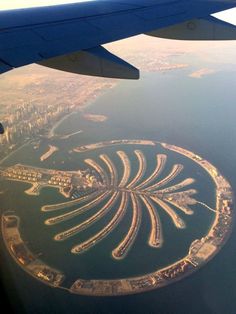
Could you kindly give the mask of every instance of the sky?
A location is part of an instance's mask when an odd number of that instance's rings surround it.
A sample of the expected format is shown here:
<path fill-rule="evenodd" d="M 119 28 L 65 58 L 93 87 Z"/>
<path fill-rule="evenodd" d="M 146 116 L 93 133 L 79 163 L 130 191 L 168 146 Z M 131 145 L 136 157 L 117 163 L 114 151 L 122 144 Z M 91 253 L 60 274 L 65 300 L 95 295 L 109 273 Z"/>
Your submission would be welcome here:
<path fill-rule="evenodd" d="M 0 0 L 0 10 L 12 9 L 30 7 L 40 6 L 44 6 L 60 4 L 67 3 L 81 2 L 92 1 L 90 0 Z M 223 13 L 218 14 L 217 17 L 227 21 L 236 25 L 236 8 L 234 9 L 228 10 L 223 12 Z"/>

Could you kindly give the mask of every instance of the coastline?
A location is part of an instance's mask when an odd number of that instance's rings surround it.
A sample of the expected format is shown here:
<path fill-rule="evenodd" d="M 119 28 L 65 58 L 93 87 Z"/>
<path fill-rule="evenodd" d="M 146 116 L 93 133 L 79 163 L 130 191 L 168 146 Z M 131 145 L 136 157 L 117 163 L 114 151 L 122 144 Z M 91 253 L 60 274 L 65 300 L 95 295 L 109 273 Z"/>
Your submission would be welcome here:
<path fill-rule="evenodd" d="M 4 162 L 10 157 L 16 153 L 24 147 L 31 143 L 33 140 L 32 138 L 31 140 L 30 140 L 23 144 L 15 150 L 13 150 L 10 154 L 6 156 L 2 159 L 0 161 L 0 165 Z"/>
<path fill-rule="evenodd" d="M 86 99 L 84 103 L 80 105 L 71 112 L 63 116 L 57 121 L 55 123 L 50 130 L 47 137 L 49 139 L 53 138 L 56 135 L 55 132 L 58 127 L 71 116 L 80 112 L 82 113 L 85 109 L 91 106 L 96 102 L 98 98 L 102 96 L 108 91 L 116 87 L 119 83 L 120 82 L 113 82 L 115 83 L 111 83 L 111 85 L 103 87 L 95 96 L 93 94 L 89 95 L 88 99 Z M 4 157 L 0 161 L 0 165 L 3 163 L 10 157 L 16 153 L 21 149 L 29 144 L 35 140 L 35 136 L 16 149 L 10 152 L 11 153 Z M 67 139 L 67 135 L 60 135 L 66 139 Z M 80 129 L 78 132 L 82 132 Z"/>
<path fill-rule="evenodd" d="M 53 137 L 54 135 L 55 137 L 55 130 L 59 127 L 62 122 L 63 122 L 72 115 L 76 114 L 77 112 L 78 111 L 74 111 L 70 112 L 69 114 L 67 114 L 64 116 L 54 124 L 49 132 L 48 137 L 49 139 Z"/>

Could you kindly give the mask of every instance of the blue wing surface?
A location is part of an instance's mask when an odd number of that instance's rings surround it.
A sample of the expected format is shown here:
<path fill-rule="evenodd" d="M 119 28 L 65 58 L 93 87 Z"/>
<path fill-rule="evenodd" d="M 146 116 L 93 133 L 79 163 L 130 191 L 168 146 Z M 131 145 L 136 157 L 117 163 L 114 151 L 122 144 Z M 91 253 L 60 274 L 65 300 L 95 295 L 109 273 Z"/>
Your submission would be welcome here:
<path fill-rule="evenodd" d="M 186 0 L 92 0 L 71 4 L 46 7 L 22 9 L 7 11 L 0 11 L 0 73 L 22 66 L 33 63 L 40 63 L 61 56 L 81 51 L 89 51 L 104 44 L 143 33 L 148 33 L 160 29 L 172 27 L 190 20 L 208 17 L 212 14 L 236 6 L 236 0 L 206 0 Z"/>

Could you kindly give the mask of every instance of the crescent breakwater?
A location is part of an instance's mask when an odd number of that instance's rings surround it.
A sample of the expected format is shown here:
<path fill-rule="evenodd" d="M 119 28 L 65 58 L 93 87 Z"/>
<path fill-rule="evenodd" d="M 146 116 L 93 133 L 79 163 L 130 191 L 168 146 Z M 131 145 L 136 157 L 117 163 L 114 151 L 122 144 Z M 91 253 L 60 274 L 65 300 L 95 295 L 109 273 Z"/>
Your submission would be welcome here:
<path fill-rule="evenodd" d="M 20 219 L 18 216 L 10 214 L 3 214 L 1 220 L 2 231 L 4 242 L 7 247 L 9 252 L 14 259 L 20 267 L 24 269 L 28 273 L 37 279 L 50 286 L 55 287 L 59 287 L 64 280 L 65 276 L 61 271 L 57 270 L 46 264 L 35 254 L 30 251 L 26 244 L 23 240 L 20 233 Z"/>

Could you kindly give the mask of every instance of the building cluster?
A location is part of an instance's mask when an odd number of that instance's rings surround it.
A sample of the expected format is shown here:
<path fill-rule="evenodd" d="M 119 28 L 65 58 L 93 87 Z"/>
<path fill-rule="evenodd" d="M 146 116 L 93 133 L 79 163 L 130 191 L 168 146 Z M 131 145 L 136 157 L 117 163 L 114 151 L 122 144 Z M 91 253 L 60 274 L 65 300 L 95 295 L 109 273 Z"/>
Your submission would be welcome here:
<path fill-rule="evenodd" d="M 14 243 L 10 245 L 10 248 L 12 252 L 16 258 L 20 263 L 24 265 L 28 265 L 30 263 L 35 259 L 33 255 L 29 253 L 24 244 L 22 243 Z"/>
<path fill-rule="evenodd" d="M 86 280 L 78 279 L 72 286 L 70 290 L 71 292 L 76 293 L 90 295 L 115 295 L 130 294 L 148 290 L 158 287 L 165 286 L 171 280 L 178 280 L 189 272 L 193 271 L 195 267 L 186 259 L 183 259 L 178 262 L 164 269 L 143 276 L 124 279 L 110 280 Z"/>
<path fill-rule="evenodd" d="M 23 144 L 23 143 L 40 135 L 45 135 L 55 122 L 74 109 L 74 105 L 66 106 L 63 104 L 48 105 L 48 104 L 25 103 L 16 107 L 15 110 L 6 113 L 1 119 L 5 129 L 5 133 L 0 137 L 0 156 L 6 156 L 14 149 Z"/>
<path fill-rule="evenodd" d="M 61 282 L 64 276 L 56 270 L 53 269 L 48 267 L 49 266 L 40 265 L 40 268 L 37 264 L 37 267 L 34 268 L 34 275 L 39 279 L 51 285 L 56 286 L 60 285 Z"/>
<path fill-rule="evenodd" d="M 34 169 L 30 167 L 26 167 L 22 165 L 18 164 L 16 165 L 8 168 L 2 172 L 2 175 L 6 178 L 12 180 L 26 181 L 33 182 L 37 182 L 41 180 L 42 178 L 42 173 L 41 173 L 35 169 L 34 171 Z"/>
<path fill-rule="evenodd" d="M 155 285 L 156 284 L 156 280 L 154 276 L 146 276 L 144 277 L 143 277 L 135 279 L 131 279 L 130 278 L 129 283 L 133 291 L 143 289 L 147 289 Z"/>
<path fill-rule="evenodd" d="M 57 174 L 57 172 L 54 176 L 53 174 L 49 180 L 48 179 L 48 184 L 51 185 L 61 186 L 65 187 L 69 187 L 71 186 L 72 176 L 67 174 L 59 174 L 61 173 Z"/>
<path fill-rule="evenodd" d="M 166 269 L 159 271 L 158 274 L 162 279 L 167 280 L 176 279 L 181 276 L 183 276 L 183 274 L 192 270 L 193 266 L 186 260 L 182 260 L 169 267 Z"/>
<path fill-rule="evenodd" d="M 217 202 L 217 211 L 216 220 L 208 236 L 208 241 L 211 241 L 212 245 L 218 246 L 222 244 L 222 242 L 226 240 L 229 233 L 230 225 L 231 227 L 233 216 L 232 218 L 233 212 L 233 195 L 231 187 L 227 180 L 216 170 L 218 169 L 212 169 L 212 177 L 217 187 L 217 196 L 216 194 Z"/>
<path fill-rule="evenodd" d="M 225 237 L 227 240 L 227 235 L 229 231 L 230 226 L 232 222 L 232 211 L 233 207 L 232 200 L 221 199 L 220 198 L 219 203 L 221 209 L 218 215 L 217 216 L 217 222 L 214 226 L 209 234 L 209 239 L 213 244 L 217 246 L 221 244 L 224 239 L 225 242 Z"/>
<path fill-rule="evenodd" d="M 11 167 L 9 167 L 1 171 L 1 175 L 6 179 L 10 180 L 21 181 L 30 183 L 34 186 L 28 190 L 29 194 L 34 195 L 38 194 L 40 188 L 44 186 L 48 186 L 57 187 L 59 190 L 59 192 L 69 199 L 73 194 L 73 198 L 77 197 L 81 195 L 80 191 L 88 190 L 93 190 L 100 187 L 100 178 L 98 177 L 92 172 L 88 170 L 82 171 L 81 170 L 75 171 L 69 171 L 51 170 L 40 168 L 32 167 L 18 164 Z"/>
<path fill-rule="evenodd" d="M 19 217 L 12 215 L 2 215 L 2 231 L 4 240 L 7 247 L 11 255 L 13 256 L 17 263 L 33 276 L 46 283 L 53 286 L 59 286 L 64 279 L 64 275 L 60 272 L 52 268 L 45 264 L 36 256 L 29 250 L 25 243 L 22 239 L 19 229 Z"/>

